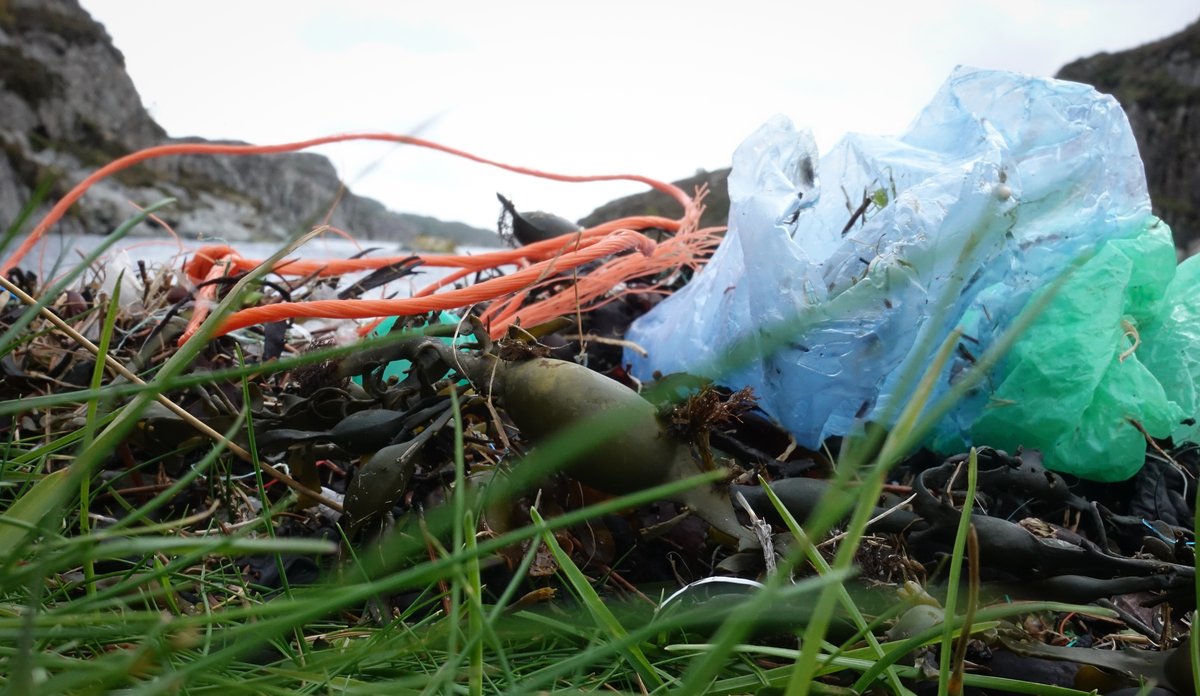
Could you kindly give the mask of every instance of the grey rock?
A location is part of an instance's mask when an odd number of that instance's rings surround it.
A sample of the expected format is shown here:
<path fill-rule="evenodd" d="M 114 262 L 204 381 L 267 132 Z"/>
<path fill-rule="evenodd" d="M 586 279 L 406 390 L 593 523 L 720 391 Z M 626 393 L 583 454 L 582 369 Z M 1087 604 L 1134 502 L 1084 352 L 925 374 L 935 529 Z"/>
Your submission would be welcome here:
<path fill-rule="evenodd" d="M 1116 53 L 1102 53 L 1072 62 L 1058 72 L 1057 77 L 1093 85 L 1097 90 L 1113 95 L 1126 111 L 1143 160 L 1154 212 L 1173 228 L 1177 247 L 1191 254 L 1200 250 L 1200 24 L 1199 20 L 1175 35 L 1132 49 Z"/>

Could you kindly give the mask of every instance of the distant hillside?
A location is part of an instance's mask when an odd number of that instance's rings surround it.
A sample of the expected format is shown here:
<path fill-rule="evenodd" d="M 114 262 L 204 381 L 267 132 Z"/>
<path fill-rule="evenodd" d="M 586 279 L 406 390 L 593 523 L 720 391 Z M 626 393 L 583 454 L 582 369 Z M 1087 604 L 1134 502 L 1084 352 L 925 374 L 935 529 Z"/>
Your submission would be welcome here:
<path fill-rule="evenodd" d="M 5 229 L 27 202 L 40 181 L 54 179 L 51 202 L 94 169 L 122 155 L 152 145 L 173 142 L 147 112 L 124 66 L 124 58 L 104 29 L 74 0 L 0 0 L 0 230 Z M 339 202 L 329 222 L 362 238 L 409 243 L 420 235 L 449 238 L 460 244 L 499 245 L 497 232 L 390 211 L 377 201 L 345 191 L 330 161 L 312 152 L 263 156 L 174 157 L 161 159 L 132 168 L 95 186 L 57 227 L 71 233 L 107 233 L 134 212 L 129 200 L 143 205 L 171 196 L 180 202 L 159 214 L 183 236 L 220 238 L 231 241 L 280 239 L 323 220 L 332 202 Z"/>
<path fill-rule="evenodd" d="M 669 196 L 656 190 L 646 192 L 623 197 L 602 205 L 580 221 L 581 225 L 588 227 L 616 218 L 640 215 L 655 215 L 674 218 L 683 213 L 678 203 Z M 730 168 L 725 168 L 710 172 L 702 171 L 690 177 L 672 183 L 690 195 L 702 184 L 707 184 L 709 192 L 704 201 L 705 211 L 701 219 L 701 227 L 722 226 L 727 224 L 730 205 L 727 184 Z"/>
<path fill-rule="evenodd" d="M 1070 63 L 1059 70 L 1058 77 L 1089 84 L 1117 98 L 1127 113 L 1143 159 L 1154 211 L 1173 228 L 1177 245 L 1193 253 L 1200 251 L 1200 24 L 1199 20 L 1178 33 L 1158 41 L 1117 53 L 1102 53 Z"/>
<path fill-rule="evenodd" d="M 489 230 L 473 227 L 461 222 L 448 222 L 433 217 L 407 213 L 392 213 L 418 236 L 442 238 L 449 240 L 459 245 L 482 246 L 498 246 L 502 244 L 497 230 Z"/>

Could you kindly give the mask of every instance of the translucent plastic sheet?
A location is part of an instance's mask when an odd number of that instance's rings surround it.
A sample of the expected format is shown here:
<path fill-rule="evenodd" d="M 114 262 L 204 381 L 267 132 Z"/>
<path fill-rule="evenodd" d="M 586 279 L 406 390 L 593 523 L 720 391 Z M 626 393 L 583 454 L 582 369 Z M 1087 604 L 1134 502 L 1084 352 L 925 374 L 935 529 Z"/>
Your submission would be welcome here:
<path fill-rule="evenodd" d="M 628 336 L 650 355 L 625 354 L 637 377 L 682 371 L 704 374 L 732 387 L 753 386 L 765 409 L 809 448 L 866 420 L 890 422 L 915 386 L 900 379 L 911 362 L 921 372 L 953 329 L 964 332 L 950 364 L 940 377 L 934 396 L 942 394 L 1010 325 L 1032 297 L 1081 257 L 1092 255 L 998 369 L 944 419 L 930 444 L 948 451 L 971 443 L 1042 448 L 1048 466 L 1099 480 L 1124 479 L 1140 468 L 1145 441 L 1132 419 L 1156 437 L 1192 434 L 1183 422 L 1197 411 L 1195 382 L 1200 358 L 1178 355 L 1200 335 L 1195 269 L 1175 279 L 1175 256 L 1168 229 L 1151 216 L 1142 164 L 1125 115 L 1115 100 L 1081 84 L 959 67 L 900 137 L 849 135 L 819 161 L 813 137 L 779 116 L 765 123 L 736 150 L 730 182 L 731 210 L 728 234 L 708 266 L 685 287 L 634 324 Z M 725 359 L 736 346 L 742 359 Z"/>

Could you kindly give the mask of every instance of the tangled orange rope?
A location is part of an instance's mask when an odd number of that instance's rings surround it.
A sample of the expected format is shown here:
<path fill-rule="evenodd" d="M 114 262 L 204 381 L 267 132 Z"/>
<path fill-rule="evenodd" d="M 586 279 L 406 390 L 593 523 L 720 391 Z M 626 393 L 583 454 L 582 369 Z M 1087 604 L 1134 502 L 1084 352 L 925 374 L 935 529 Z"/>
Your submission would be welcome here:
<path fill-rule="evenodd" d="M 703 191 L 694 199 L 675 186 L 637 175 L 575 176 L 556 174 L 501 163 L 422 139 L 387 133 L 337 135 L 269 146 L 181 143 L 147 148 L 115 160 L 85 178 L 49 211 L 15 252 L 0 265 L 0 274 L 14 268 L 37 242 L 93 184 L 113 174 L 144 161 L 165 156 L 196 154 L 250 155 L 291 152 L 323 144 L 353 140 L 387 141 L 424 147 L 521 174 L 565 182 L 628 180 L 644 183 L 673 197 L 685 209 L 681 219 L 647 216 L 619 219 L 576 233 L 517 248 L 468 256 L 420 256 L 422 264 L 460 269 L 407 298 L 387 300 L 332 300 L 276 303 L 243 310 L 228 316 L 217 330 L 217 335 L 255 324 L 304 317 L 363 319 L 458 308 L 485 301 L 493 302 L 482 315 L 494 337 L 516 321 L 530 326 L 576 310 L 584 311 L 617 298 L 622 290 L 612 293 L 626 281 L 702 264 L 718 242 L 720 228 L 698 230 Z M 183 267 L 190 281 L 197 284 L 258 266 L 261 262 L 243 258 L 230 246 L 214 245 L 200 248 Z M 397 257 L 342 260 L 286 260 L 271 269 L 277 274 L 296 276 L 332 276 L 381 268 L 401 260 Z M 577 274 L 572 284 L 530 304 L 524 304 L 532 292 L 563 281 L 560 273 L 614 255 L 586 274 Z M 520 270 L 467 287 L 440 293 L 436 292 L 478 271 L 515 264 Z M 205 317 L 217 291 L 215 284 L 201 287 L 189 326 L 180 342 L 191 337 Z M 674 233 L 657 244 L 639 232 L 651 227 Z M 662 279 L 641 291 L 661 291 Z M 613 256 L 632 249 L 639 253 Z"/>

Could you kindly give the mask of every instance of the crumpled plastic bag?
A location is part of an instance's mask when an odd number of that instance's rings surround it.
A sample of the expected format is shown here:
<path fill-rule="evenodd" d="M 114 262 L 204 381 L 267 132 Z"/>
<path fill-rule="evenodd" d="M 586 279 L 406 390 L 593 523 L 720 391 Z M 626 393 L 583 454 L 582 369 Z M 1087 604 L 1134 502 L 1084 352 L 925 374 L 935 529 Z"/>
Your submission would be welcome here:
<path fill-rule="evenodd" d="M 1153 437 L 1194 436 L 1200 355 L 1181 356 L 1200 336 L 1200 300 L 1195 299 L 1200 268 L 1184 264 L 1178 277 L 1168 228 L 1151 216 L 1142 164 L 1125 115 L 1115 100 L 1084 84 L 959 67 L 901 137 L 848 135 L 819 162 L 814 139 L 782 116 L 766 122 L 737 149 L 729 183 L 731 202 L 729 232 L 709 263 L 690 283 L 633 324 L 627 337 L 648 351 L 646 358 L 629 350 L 625 358 L 638 378 L 680 371 L 702 374 L 732 387 L 753 386 L 763 408 L 810 449 L 867 421 L 890 423 L 916 386 L 900 378 L 910 363 L 922 372 L 953 329 L 964 334 L 933 392 L 936 399 L 988 349 L 1036 295 L 1080 258 L 1092 253 L 993 373 L 943 419 L 929 444 L 947 453 L 969 444 L 1043 449 L 1047 466 L 1094 480 L 1123 480 L 1141 468 L 1145 442 L 1133 419 Z M 726 360 L 736 347 L 742 359 Z"/>
<path fill-rule="evenodd" d="M 971 441 L 1012 450 L 1021 445 L 1041 450 L 1052 468 L 1095 480 L 1124 480 L 1142 468 L 1146 449 L 1146 438 L 1133 421 L 1157 438 L 1170 435 L 1183 416 L 1170 392 L 1176 384 L 1163 373 L 1156 374 L 1145 361 L 1151 346 L 1160 342 L 1149 335 L 1161 325 L 1158 314 L 1175 269 L 1175 249 L 1167 226 L 1150 217 L 1148 226 L 1134 236 L 1109 241 L 1073 274 L 1022 339 L 1011 350 L 982 409 L 959 409 L 959 427 L 969 429 Z M 955 440 L 951 432 L 937 449 L 953 448 Z"/>

